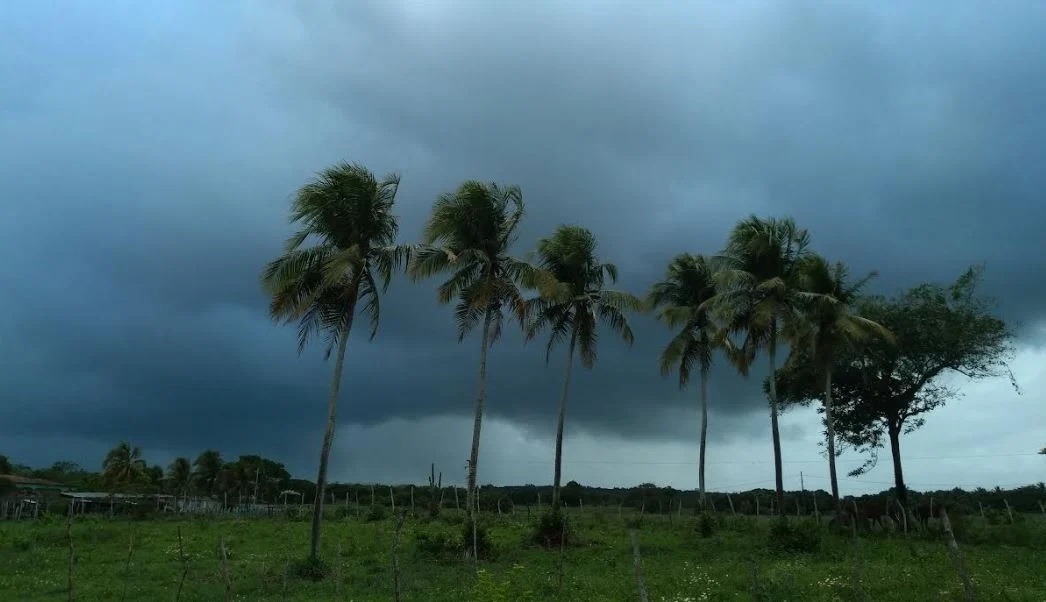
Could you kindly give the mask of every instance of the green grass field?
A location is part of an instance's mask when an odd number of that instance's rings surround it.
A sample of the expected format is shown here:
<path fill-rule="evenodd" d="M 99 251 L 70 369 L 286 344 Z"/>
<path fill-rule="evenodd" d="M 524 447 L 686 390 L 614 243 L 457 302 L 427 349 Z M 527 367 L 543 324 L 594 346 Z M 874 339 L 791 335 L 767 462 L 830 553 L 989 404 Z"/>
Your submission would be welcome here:
<path fill-rule="evenodd" d="M 494 557 L 480 562 L 479 571 L 461 557 L 462 516 L 447 512 L 439 520 L 408 519 L 402 527 L 399 557 L 403 600 L 638 600 L 628 528 L 637 528 L 646 586 L 652 601 L 715 600 L 962 600 L 963 588 L 940 535 L 933 533 L 907 539 L 896 533 L 863 533 L 858 540 L 806 522 L 799 533 L 821 537 L 817 551 L 804 553 L 778 549 L 769 536 L 772 518 L 719 516 L 712 536 L 701 537 L 696 517 L 618 515 L 617 509 L 588 509 L 569 513 L 574 541 L 562 551 L 549 551 L 529 542 L 536 518 L 523 513 L 486 517 Z M 73 587 L 75 600 L 174 600 L 183 568 L 177 531 L 181 528 L 188 569 L 181 600 L 222 600 L 226 596 L 219 542 L 224 538 L 233 600 L 393 600 L 394 594 L 392 551 L 396 525 L 393 519 L 365 522 L 352 515 L 324 523 L 323 550 L 331 569 L 330 577 L 317 582 L 297 578 L 289 567 L 307 551 L 309 523 L 303 520 L 265 519 L 158 519 L 137 521 L 88 517 L 72 521 Z M 957 521 L 961 550 L 981 600 L 1046 601 L 1046 519 L 1028 514 L 1017 524 L 990 525 L 978 518 Z M 0 601 L 68 600 L 69 551 L 64 517 L 0 524 Z"/>

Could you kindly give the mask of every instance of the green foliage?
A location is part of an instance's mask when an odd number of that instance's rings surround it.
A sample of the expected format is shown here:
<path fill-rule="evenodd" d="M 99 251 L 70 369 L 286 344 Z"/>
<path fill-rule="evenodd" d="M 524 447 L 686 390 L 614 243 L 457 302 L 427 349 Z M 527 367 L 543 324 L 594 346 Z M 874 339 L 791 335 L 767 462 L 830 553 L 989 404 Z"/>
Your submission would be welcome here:
<path fill-rule="evenodd" d="M 494 552 L 494 547 L 490 538 L 487 525 L 482 521 L 475 521 L 475 529 L 473 529 L 473 521 L 467 520 L 462 523 L 460 530 L 460 535 L 462 544 L 464 549 L 471 550 L 475 549 L 480 559 L 487 559 L 492 557 Z"/>
<path fill-rule="evenodd" d="M 13 471 L 13 467 L 7 456 L 4 455 L 0 455 L 0 474 L 11 474 Z"/>
<path fill-rule="evenodd" d="M 375 505 L 370 507 L 363 519 L 367 522 L 376 522 L 386 520 L 389 516 L 389 511 L 384 505 Z"/>
<path fill-rule="evenodd" d="M 715 519 L 708 512 L 703 512 L 698 517 L 696 530 L 699 535 L 704 538 L 708 538 L 713 535 L 717 527 Z"/>
<path fill-rule="evenodd" d="M 433 559 L 445 559 L 460 558 L 465 550 L 464 543 L 457 530 L 452 529 L 439 523 L 433 523 L 423 528 L 416 528 L 414 534 L 417 550 L 421 554 Z"/>
<path fill-rule="evenodd" d="M 570 541 L 571 534 L 569 521 L 563 511 L 553 508 L 542 513 L 535 525 L 531 539 L 536 543 L 551 549 L 557 549 L 562 545 L 567 545 Z"/>
<path fill-rule="evenodd" d="M 148 478 L 148 470 L 140 448 L 132 445 L 125 441 L 121 441 L 111 450 L 107 454 L 103 462 L 103 475 L 107 484 L 114 489 L 123 489 L 135 484 L 140 484 Z"/>
<path fill-rule="evenodd" d="M 513 602 L 518 600 L 513 591 L 512 584 L 508 579 L 500 578 L 496 577 L 484 568 L 477 571 L 475 583 L 472 588 L 472 600 L 479 602 Z"/>
<path fill-rule="evenodd" d="M 687 254 L 677 255 L 670 263 L 663 280 L 654 284 L 648 296 L 648 305 L 657 310 L 658 319 L 671 328 L 680 328 L 678 332 L 663 351 L 660 358 L 660 368 L 662 375 L 667 375 L 674 369 L 678 368 L 680 389 L 686 385 L 695 366 L 703 373 L 707 373 L 711 366 L 713 353 L 719 342 L 718 328 L 710 304 L 716 294 L 714 269 L 711 262 L 703 256 Z"/>
<path fill-rule="evenodd" d="M 820 549 L 821 541 L 821 530 L 812 521 L 792 520 L 785 517 L 779 517 L 773 521 L 770 528 L 768 542 L 770 549 L 780 552 L 809 553 L 815 553 Z"/>
<path fill-rule="evenodd" d="M 291 575 L 299 579 L 311 581 L 322 581 L 330 572 L 330 568 L 322 559 L 311 557 L 306 557 L 295 561 L 290 564 L 289 570 Z"/>

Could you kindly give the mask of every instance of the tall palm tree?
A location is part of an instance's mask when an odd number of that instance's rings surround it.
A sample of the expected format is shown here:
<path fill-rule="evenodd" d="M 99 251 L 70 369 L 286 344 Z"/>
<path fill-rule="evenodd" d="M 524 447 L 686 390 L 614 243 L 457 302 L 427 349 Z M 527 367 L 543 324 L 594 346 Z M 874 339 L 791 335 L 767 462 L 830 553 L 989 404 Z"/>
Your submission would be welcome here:
<path fill-rule="evenodd" d="M 824 409 L 831 489 L 835 505 L 839 505 L 832 398 L 832 376 L 834 367 L 844 360 L 864 343 L 874 338 L 892 340 L 893 336 L 887 329 L 878 323 L 855 314 L 852 310 L 861 289 L 877 275 L 874 271 L 856 282 L 849 282 L 848 268 L 841 262 L 832 264 L 819 255 L 812 254 L 799 261 L 800 305 L 805 319 L 792 321 L 785 335 L 794 349 L 789 361 L 804 361 L 824 377 Z"/>
<path fill-rule="evenodd" d="M 729 355 L 742 374 L 746 375 L 757 351 L 763 348 L 767 350 L 770 380 L 769 394 L 777 502 L 777 507 L 782 508 L 784 490 L 776 383 L 773 377 L 777 368 L 777 347 L 782 326 L 803 318 L 797 303 L 800 288 L 799 267 L 801 260 L 809 254 L 809 236 L 806 230 L 799 228 L 791 218 L 760 218 L 753 215 L 739 222 L 732 231 L 722 254 L 716 258 L 718 266 L 715 279 L 717 294 L 708 304 L 721 312 L 726 333 L 744 335 L 737 352 Z"/>
<path fill-rule="evenodd" d="M 221 472 L 224 462 L 220 454 L 217 450 L 205 450 L 194 460 L 192 477 L 194 482 L 198 489 L 204 491 L 208 496 L 214 493 L 215 484 Z"/>
<path fill-rule="evenodd" d="M 715 273 L 711 262 L 704 256 L 685 253 L 677 256 L 669 263 L 664 280 L 654 284 L 648 298 L 649 305 L 658 310 L 657 317 L 668 326 L 679 330 L 660 355 L 660 371 L 665 375 L 678 368 L 680 389 L 684 388 L 689 381 L 691 373 L 696 364 L 700 374 L 701 420 L 699 463 L 699 489 L 701 506 L 705 508 L 705 476 L 708 411 L 707 383 L 714 350 L 721 345 L 723 335 L 717 325 L 708 302 L 715 297 Z"/>
<path fill-rule="evenodd" d="M 532 265 L 508 255 L 510 247 L 515 240 L 517 228 L 524 214 L 524 205 L 521 190 L 515 186 L 503 187 L 495 183 L 465 181 L 455 191 L 441 194 L 436 201 L 409 269 L 415 280 L 449 272 L 451 276 L 438 287 L 438 301 L 444 305 L 456 299 L 455 314 L 460 341 L 482 322 L 478 381 L 474 409 L 473 435 L 467 475 L 467 507 L 474 525 L 475 515 L 475 493 L 480 439 L 486 392 L 487 352 L 501 334 L 506 309 L 522 322 L 525 304 L 520 288 L 536 286 L 538 278 Z"/>
<path fill-rule="evenodd" d="M 274 320 L 285 323 L 298 322 L 299 354 L 312 336 L 322 333 L 326 336 L 326 359 L 337 350 L 328 399 L 326 427 L 321 448 L 311 530 L 310 558 L 318 559 L 321 522 L 329 456 L 335 431 L 338 398 L 348 341 L 358 305 L 370 316 L 370 338 L 376 334 L 379 317 L 379 295 L 387 288 L 393 272 L 405 258 L 408 249 L 394 245 L 399 226 L 392 210 L 400 179 L 394 173 L 379 180 L 362 165 L 341 163 L 322 171 L 315 179 L 301 188 L 292 204 L 290 221 L 299 225 L 301 229 L 288 239 L 282 255 L 268 264 L 262 275 L 263 286 L 271 296 L 270 313 Z"/>
<path fill-rule="evenodd" d="M 189 460 L 183 457 L 178 457 L 168 467 L 166 476 L 172 491 L 177 495 L 187 497 L 193 481 L 192 466 Z"/>
<path fill-rule="evenodd" d="M 551 275 L 559 285 L 554 295 L 546 295 L 529 300 L 526 311 L 529 321 L 526 327 L 526 340 L 532 340 L 541 330 L 550 329 L 550 336 L 546 350 L 546 362 L 556 342 L 568 341 L 565 373 L 557 421 L 552 508 L 559 509 L 564 425 L 573 358 L 577 349 L 584 368 L 592 368 L 596 357 L 597 327 L 600 323 L 621 335 L 625 342 L 631 346 L 634 336 L 623 310 L 639 311 L 643 303 L 631 294 L 603 288 L 609 279 L 610 284 L 617 281 L 617 270 L 613 263 L 599 263 L 596 254 L 596 240 L 589 230 L 575 226 L 559 226 L 551 237 L 540 240 L 537 249 L 540 267 Z"/>
<path fill-rule="evenodd" d="M 133 446 L 126 441 L 121 441 L 111 450 L 107 454 L 103 464 L 103 475 L 107 483 L 111 486 L 123 486 L 141 481 L 146 477 L 147 466 L 142 456 L 141 448 Z"/>

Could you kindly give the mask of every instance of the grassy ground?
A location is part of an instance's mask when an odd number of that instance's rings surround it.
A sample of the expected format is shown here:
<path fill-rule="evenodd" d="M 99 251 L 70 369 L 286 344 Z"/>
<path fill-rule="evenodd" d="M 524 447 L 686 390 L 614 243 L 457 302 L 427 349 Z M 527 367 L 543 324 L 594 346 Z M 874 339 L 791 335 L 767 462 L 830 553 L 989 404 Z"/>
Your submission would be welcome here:
<path fill-rule="evenodd" d="M 638 600 L 628 528 L 637 527 L 645 581 L 651 600 L 961 600 L 962 586 L 942 540 L 933 534 L 906 540 L 899 534 L 863 534 L 859 541 L 807 524 L 790 537 L 772 539 L 770 518 L 717 517 L 714 533 L 702 538 L 695 517 L 620 516 L 617 510 L 588 509 L 569 514 L 576 542 L 560 551 L 547 551 L 528 542 L 535 518 L 521 511 L 512 516 L 487 518 L 495 558 L 480 563 L 478 572 L 460 557 L 461 517 L 448 513 L 438 521 L 409 520 L 403 525 L 400 550 L 403 600 Z M 86 517 L 71 522 L 75 600 L 174 600 L 182 570 L 178 533 L 180 527 L 188 568 L 181 600 L 221 600 L 226 595 L 219 544 L 224 538 L 233 600 L 392 600 L 394 595 L 391 551 L 396 527 L 393 519 L 368 522 L 352 517 L 328 520 L 324 528 L 323 550 L 332 574 L 320 582 L 299 579 L 290 568 L 307 550 L 309 523 L 301 520 L 161 519 L 138 521 Z M 1030 515 L 1017 525 L 989 525 L 974 518 L 959 526 L 966 540 L 961 549 L 981 600 L 1046 601 L 1046 519 Z M 69 549 L 64 518 L 0 524 L 0 600 L 68 600 Z M 808 547 L 821 538 L 815 552 L 796 552 L 779 546 Z"/>

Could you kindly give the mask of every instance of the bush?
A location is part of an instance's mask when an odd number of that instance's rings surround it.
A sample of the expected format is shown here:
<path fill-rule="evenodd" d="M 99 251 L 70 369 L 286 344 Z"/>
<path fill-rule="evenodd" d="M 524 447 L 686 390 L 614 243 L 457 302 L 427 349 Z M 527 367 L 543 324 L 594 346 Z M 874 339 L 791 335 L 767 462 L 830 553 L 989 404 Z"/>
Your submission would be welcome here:
<path fill-rule="evenodd" d="M 307 557 L 293 562 L 289 568 L 291 575 L 300 579 L 315 581 L 321 581 L 329 574 L 330 570 L 328 566 L 320 558 Z"/>
<path fill-rule="evenodd" d="M 476 521 L 475 532 L 473 534 L 472 521 L 467 520 L 462 523 L 461 531 L 463 546 L 465 550 L 472 551 L 475 543 L 475 547 L 478 554 L 479 558 L 490 558 L 493 554 L 493 547 L 488 534 L 486 526 L 481 522 Z"/>
<path fill-rule="evenodd" d="M 696 530 L 702 538 L 709 538 L 714 534 L 716 527 L 716 523 L 713 517 L 706 512 L 699 514 Z"/>
<path fill-rule="evenodd" d="M 793 522 L 782 516 L 772 523 L 769 534 L 768 546 L 775 551 L 802 553 L 812 553 L 819 550 L 821 542 L 821 533 L 817 526 L 809 522 L 797 521 Z"/>
<path fill-rule="evenodd" d="M 365 516 L 365 522 L 377 522 L 382 521 L 388 518 L 388 513 L 385 507 L 380 505 L 376 505 L 371 507 Z"/>
<path fill-rule="evenodd" d="M 448 525 L 455 526 L 463 524 L 466 518 L 465 514 L 459 513 L 442 513 L 438 520 L 443 523 Z"/>
<path fill-rule="evenodd" d="M 557 509 L 552 509 L 543 513 L 536 523 L 532 538 L 535 543 L 550 548 L 558 548 L 567 544 L 570 538 L 569 523 L 564 513 Z"/>
<path fill-rule="evenodd" d="M 437 559 L 452 557 L 460 557 L 464 551 L 463 541 L 454 531 L 436 524 L 415 531 L 415 539 L 418 552 L 423 555 Z"/>

